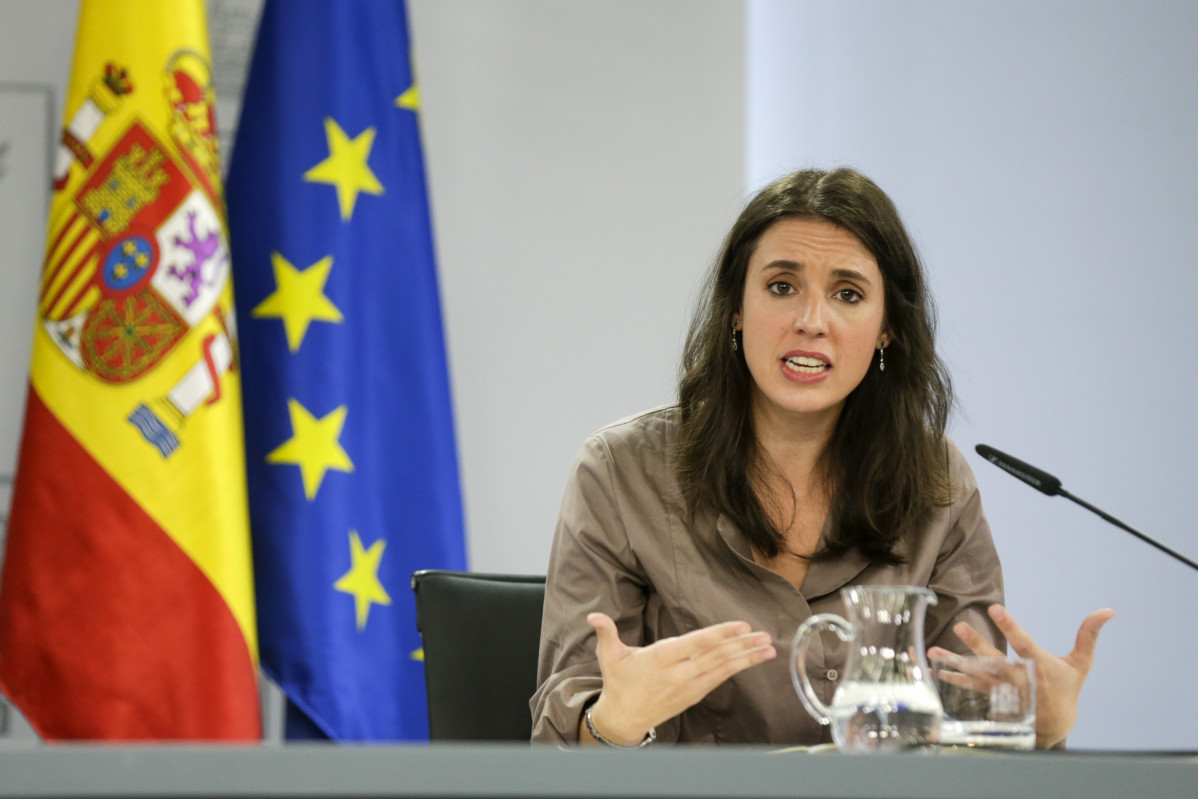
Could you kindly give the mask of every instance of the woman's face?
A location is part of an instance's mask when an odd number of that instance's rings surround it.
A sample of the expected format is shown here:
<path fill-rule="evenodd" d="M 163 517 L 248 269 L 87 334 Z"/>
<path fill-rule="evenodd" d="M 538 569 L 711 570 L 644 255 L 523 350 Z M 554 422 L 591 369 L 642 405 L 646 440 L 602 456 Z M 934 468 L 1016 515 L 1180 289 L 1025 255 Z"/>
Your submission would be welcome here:
<path fill-rule="evenodd" d="M 883 277 L 874 257 L 852 233 L 824 219 L 788 218 L 777 221 L 764 231 L 748 264 L 741 309 L 735 320 L 741 325 L 744 356 L 754 382 L 753 408 L 758 421 L 786 425 L 800 419 L 834 424 L 848 395 L 860 384 L 871 364 L 874 350 L 890 342 L 885 330 Z"/>

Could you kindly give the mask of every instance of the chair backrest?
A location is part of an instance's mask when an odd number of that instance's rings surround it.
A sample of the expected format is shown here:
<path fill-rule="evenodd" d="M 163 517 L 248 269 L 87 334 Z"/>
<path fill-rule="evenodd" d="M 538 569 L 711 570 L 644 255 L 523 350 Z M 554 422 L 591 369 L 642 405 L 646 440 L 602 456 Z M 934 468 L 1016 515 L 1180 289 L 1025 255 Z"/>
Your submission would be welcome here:
<path fill-rule="evenodd" d="M 537 665 L 546 577 L 427 570 L 416 572 L 412 578 L 418 625 L 423 644 L 431 740 L 529 740 L 531 735 L 530 698 L 535 691 Z"/>

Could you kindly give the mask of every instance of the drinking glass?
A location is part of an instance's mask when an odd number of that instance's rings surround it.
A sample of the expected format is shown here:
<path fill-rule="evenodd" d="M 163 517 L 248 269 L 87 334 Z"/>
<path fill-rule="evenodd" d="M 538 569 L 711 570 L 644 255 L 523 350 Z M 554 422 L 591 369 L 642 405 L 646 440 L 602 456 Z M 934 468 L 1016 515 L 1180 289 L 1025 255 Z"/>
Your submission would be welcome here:
<path fill-rule="evenodd" d="M 989 657 L 952 655 L 944 658 L 928 658 L 931 675 L 944 711 L 939 732 L 939 746 L 946 747 L 992 748 L 1029 750 L 1035 747 L 1035 661 L 1016 657 Z"/>

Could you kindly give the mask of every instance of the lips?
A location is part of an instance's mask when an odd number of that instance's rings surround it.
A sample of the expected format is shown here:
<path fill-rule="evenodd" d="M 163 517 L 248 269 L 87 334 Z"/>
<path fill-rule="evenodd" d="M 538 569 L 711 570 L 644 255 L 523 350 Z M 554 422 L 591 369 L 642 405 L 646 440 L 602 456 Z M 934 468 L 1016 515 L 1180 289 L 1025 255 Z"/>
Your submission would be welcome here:
<path fill-rule="evenodd" d="M 832 369 L 832 366 L 824 356 L 814 353 L 797 353 L 791 352 L 781 360 L 786 368 L 793 373 L 804 375 L 816 375 L 821 374 Z"/>

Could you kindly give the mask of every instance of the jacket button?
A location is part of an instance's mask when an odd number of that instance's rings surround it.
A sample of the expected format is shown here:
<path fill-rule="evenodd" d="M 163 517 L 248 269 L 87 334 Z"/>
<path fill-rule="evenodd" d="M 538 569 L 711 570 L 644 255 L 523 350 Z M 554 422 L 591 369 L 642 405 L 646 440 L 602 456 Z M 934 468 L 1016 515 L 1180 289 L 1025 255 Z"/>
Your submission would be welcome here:
<path fill-rule="evenodd" d="M 828 669 L 825 674 L 826 679 L 833 682 L 837 680 L 839 675 L 837 670 L 833 669 Z"/>

